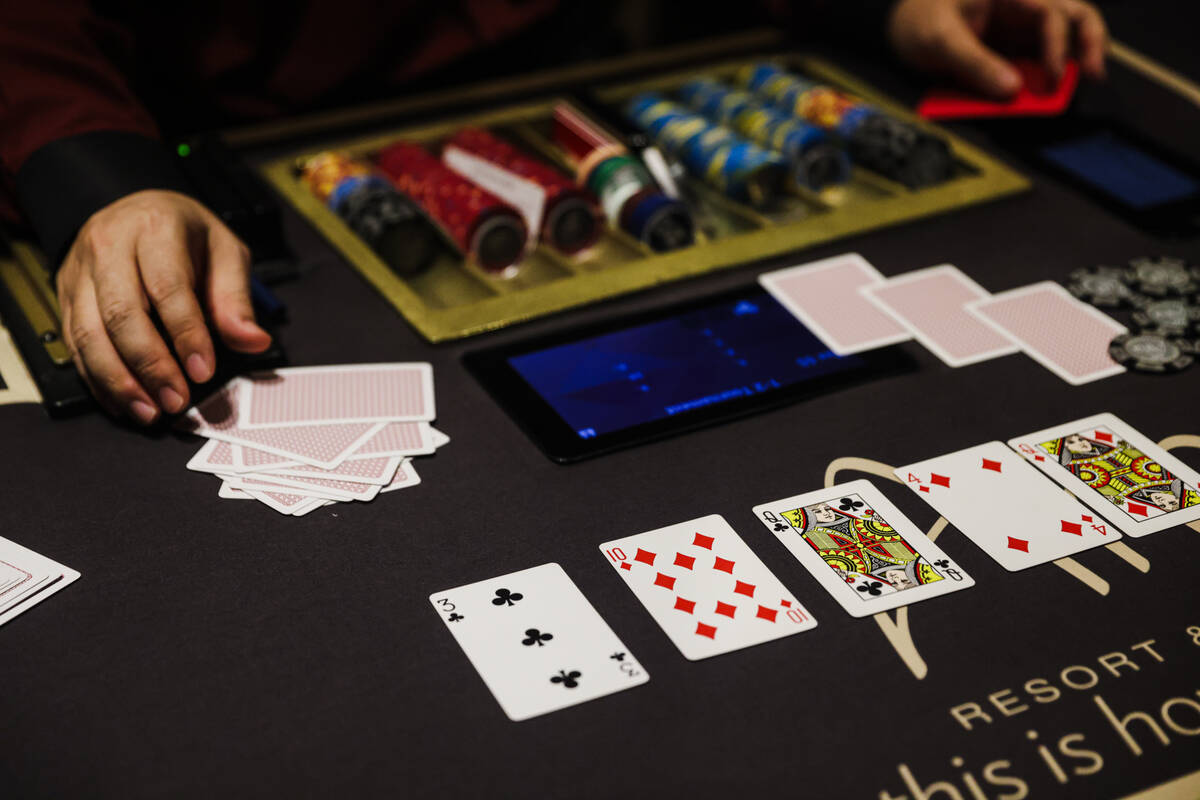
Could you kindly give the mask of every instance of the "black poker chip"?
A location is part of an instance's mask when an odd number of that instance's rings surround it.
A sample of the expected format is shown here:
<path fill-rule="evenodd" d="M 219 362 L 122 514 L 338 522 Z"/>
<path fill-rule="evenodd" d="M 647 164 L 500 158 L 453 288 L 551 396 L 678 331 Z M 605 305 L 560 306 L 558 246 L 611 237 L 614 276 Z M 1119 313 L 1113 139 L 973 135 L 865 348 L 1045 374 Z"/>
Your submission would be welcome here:
<path fill-rule="evenodd" d="M 1130 261 L 1126 274 L 1126 280 L 1130 287 L 1137 291 L 1153 297 L 1163 297 L 1188 295 L 1200 290 L 1200 268 L 1192 266 L 1182 259 L 1164 256 L 1136 258 Z"/>
<path fill-rule="evenodd" d="M 1124 333 L 1111 341 L 1109 348 L 1109 356 L 1116 362 L 1134 371 L 1153 373 L 1172 373 L 1182 371 L 1194 362 L 1194 346 L 1187 340 L 1154 332 Z"/>
<path fill-rule="evenodd" d="M 1141 305 L 1132 315 L 1133 322 L 1140 330 L 1155 332 L 1174 337 L 1200 333 L 1200 305 L 1185 298 L 1168 298 L 1152 300 Z"/>
<path fill-rule="evenodd" d="M 1104 307 L 1116 307 L 1134 304 L 1136 296 L 1127 283 L 1126 270 L 1115 267 L 1102 265 L 1077 269 L 1069 275 L 1068 289 L 1073 296 L 1095 306 Z"/>

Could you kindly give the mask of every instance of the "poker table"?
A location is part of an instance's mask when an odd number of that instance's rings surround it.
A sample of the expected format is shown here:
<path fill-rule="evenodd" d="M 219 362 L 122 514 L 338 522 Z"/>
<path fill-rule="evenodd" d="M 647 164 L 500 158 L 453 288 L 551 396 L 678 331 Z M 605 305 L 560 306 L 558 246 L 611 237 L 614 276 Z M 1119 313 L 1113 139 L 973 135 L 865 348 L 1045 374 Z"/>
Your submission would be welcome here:
<path fill-rule="evenodd" d="M 1066 274 L 1077 267 L 1166 252 L 1200 262 L 1200 241 L 1161 241 L 1123 223 L 1080 193 L 1018 164 L 1033 182 L 1032 192 L 646 291 L 488 335 L 439 345 L 426 344 L 298 215 L 285 215 L 287 241 L 306 263 L 303 279 L 276 288 L 291 314 L 282 339 L 295 365 L 422 360 L 434 364 L 439 426 L 453 441 L 419 466 L 422 484 L 375 503 L 343 504 L 296 519 L 254 504 L 218 500 L 212 479 L 183 468 L 199 441 L 167 432 L 134 432 L 95 413 L 56 421 L 33 405 L 1 406 L 0 533 L 82 572 L 82 580 L 0 629 L 5 656 L 0 664 L 0 796 L 549 796 L 553 797 L 750 796 L 939 798 L 1121 797 L 1164 784 L 1153 797 L 1200 797 L 1200 595 L 1191 565 L 1200 553 L 1198 531 L 1182 526 L 1126 542 L 1136 558 L 1101 547 L 1076 556 L 1086 580 L 1053 564 L 1008 573 L 950 526 L 937 539 L 976 578 L 975 588 L 874 618 L 850 618 L 752 516 L 754 504 L 868 476 L 925 531 L 939 516 L 899 484 L 861 472 L 858 458 L 893 466 L 1109 410 L 1200 467 L 1200 368 L 1169 376 L 1130 373 L 1072 387 L 1029 358 L 1015 355 L 953 370 L 914 343 L 903 345 L 918 367 L 778 409 L 568 466 L 548 460 L 463 368 L 462 355 L 480 347 L 751 285 L 762 271 L 853 249 L 889 275 L 948 261 L 994 292 Z M 562 566 L 652 676 L 648 684 L 528 721 L 509 722 L 428 602 L 432 592 L 549 562 Z M 695 663 L 685 660 L 601 557 L 599 543 L 709 514 L 721 514 L 820 622 L 815 630 Z M 1105 103 L 1193 152 L 1200 109 L 1114 65 Z M 1117 32 L 1148 52 L 1174 23 L 1169 11 L 1117 6 L 1109 19 Z M 916 98 L 917 85 L 878 64 L 832 54 L 901 97 Z M 1192 48 L 1173 48 L 1170 66 L 1200 80 L 1200 61 Z M 954 132 L 991 149 L 987 134 L 964 123 Z"/>

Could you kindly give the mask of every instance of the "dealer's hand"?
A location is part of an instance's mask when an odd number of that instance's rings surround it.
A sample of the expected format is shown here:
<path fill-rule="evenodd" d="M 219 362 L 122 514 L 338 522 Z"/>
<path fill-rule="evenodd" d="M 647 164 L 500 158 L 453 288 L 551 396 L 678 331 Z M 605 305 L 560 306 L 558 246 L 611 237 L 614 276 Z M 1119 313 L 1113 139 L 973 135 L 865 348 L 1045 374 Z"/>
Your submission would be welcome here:
<path fill-rule="evenodd" d="M 1103 19 L 1097 8 L 1081 0 L 901 0 L 894 7 L 888 22 L 888 36 L 900 59 L 919 69 L 947 74 L 967 86 L 998 99 L 1013 95 L 1021 86 L 1021 77 L 1011 63 L 983 42 L 1007 48 L 1035 49 L 1052 77 L 1059 78 L 1068 54 L 1075 53 L 1085 77 L 1103 78 L 1107 32 Z"/>
<path fill-rule="evenodd" d="M 115 416 L 125 415 L 146 426 L 163 414 L 181 412 L 189 402 L 188 384 L 182 370 L 197 384 L 210 380 L 215 370 L 214 347 L 206 326 L 205 310 L 225 344 L 237 352 L 261 352 L 270 345 L 270 336 L 255 323 L 249 292 L 249 250 L 225 225 L 200 203 L 177 192 L 146 190 L 129 195 L 96 212 L 80 230 L 57 275 L 57 289 L 62 311 L 64 337 L 77 369 L 103 407 Z M 152 314 L 157 316 L 171 341 L 169 346 L 156 328 Z"/>

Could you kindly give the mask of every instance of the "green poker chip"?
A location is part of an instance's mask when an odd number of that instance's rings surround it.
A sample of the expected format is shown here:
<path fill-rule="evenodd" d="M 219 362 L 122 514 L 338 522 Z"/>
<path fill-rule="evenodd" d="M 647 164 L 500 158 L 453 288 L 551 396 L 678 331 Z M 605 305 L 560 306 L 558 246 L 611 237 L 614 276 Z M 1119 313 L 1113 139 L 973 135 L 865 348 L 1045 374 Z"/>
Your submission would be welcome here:
<path fill-rule="evenodd" d="M 1109 355 L 1113 360 L 1129 369 L 1140 372 L 1155 373 L 1175 373 L 1187 368 L 1194 362 L 1194 346 L 1187 340 L 1154 332 L 1123 334 L 1113 339 L 1109 347 Z"/>
<path fill-rule="evenodd" d="M 1136 296 L 1127 282 L 1126 270 L 1110 266 L 1101 265 L 1074 270 L 1069 276 L 1068 291 L 1077 298 L 1098 307 L 1116 307 L 1135 304 Z"/>
<path fill-rule="evenodd" d="M 1164 256 L 1139 258 L 1131 260 L 1125 274 L 1126 282 L 1134 290 L 1153 297 L 1167 297 L 1188 295 L 1200 290 L 1200 268 L 1192 266 L 1182 259 Z"/>
<path fill-rule="evenodd" d="M 1200 333 L 1200 305 L 1184 298 L 1170 298 L 1147 301 L 1132 313 L 1132 320 L 1140 330 L 1160 333 L 1172 337 L 1186 336 L 1192 334 Z"/>

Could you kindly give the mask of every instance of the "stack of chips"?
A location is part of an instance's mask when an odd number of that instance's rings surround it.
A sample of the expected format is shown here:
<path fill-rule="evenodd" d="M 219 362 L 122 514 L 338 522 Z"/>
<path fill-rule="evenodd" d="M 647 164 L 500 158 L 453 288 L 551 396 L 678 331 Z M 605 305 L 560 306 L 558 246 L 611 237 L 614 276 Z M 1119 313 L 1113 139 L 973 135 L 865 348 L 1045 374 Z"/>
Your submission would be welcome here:
<path fill-rule="evenodd" d="M 600 212 L 595 197 L 587 190 L 579 187 L 548 165 L 523 153 L 506 141 L 480 128 L 468 127 L 460 130 L 444 144 L 459 148 L 541 187 L 545 194 L 545 202 L 540 228 L 540 238 L 563 253 L 575 253 L 594 244 L 600 234 Z"/>
<path fill-rule="evenodd" d="M 383 149 L 378 156 L 379 166 L 401 192 L 412 198 L 439 227 L 448 239 L 468 260 L 487 272 L 509 278 L 517 273 L 519 260 L 526 250 L 528 235 L 526 224 L 518 211 L 499 198 L 451 170 L 421 146 L 410 142 L 397 142 Z"/>
<path fill-rule="evenodd" d="M 807 188 L 817 190 L 827 185 L 846 181 L 850 173 L 850 163 L 845 153 L 826 130 L 771 107 L 751 93 L 735 89 L 712 79 L 700 78 L 687 83 L 678 90 L 681 99 L 713 121 L 730 127 L 761 145 L 779 152 L 792 163 L 797 183 Z"/>
<path fill-rule="evenodd" d="M 437 249 L 435 231 L 410 200 L 401 194 L 366 161 L 352 158 L 342 153 L 327 151 L 308 159 L 301 168 L 301 178 L 317 198 L 326 204 L 396 272 L 405 275 L 417 273 L 428 267 L 436 255 Z"/>
<path fill-rule="evenodd" d="M 786 160 L 778 153 L 762 148 L 724 127 L 656 93 L 647 92 L 634 96 L 626 106 L 626 115 L 651 137 L 663 150 L 679 159 L 695 175 L 731 197 L 758 206 L 767 205 L 783 190 L 788 172 Z"/>
<path fill-rule="evenodd" d="M 739 82 L 784 112 L 836 133 L 845 142 L 854 161 L 910 188 L 932 185 L 949 179 L 954 173 L 953 155 L 945 141 L 911 124 L 893 117 L 843 92 L 788 72 L 773 64 L 761 63 L 744 67 L 738 74 Z"/>
<path fill-rule="evenodd" d="M 1178 372 L 1190 366 L 1200 350 L 1200 269 L 1179 258 L 1159 256 L 1132 259 L 1126 267 L 1100 266 L 1078 269 L 1071 273 L 1067 288 L 1073 295 L 1098 307 L 1131 309 L 1132 332 L 1119 335 L 1110 343 L 1109 354 L 1115 361 L 1135 371 L 1161 374 Z"/>
<path fill-rule="evenodd" d="M 629 153 L 627 148 L 572 106 L 562 103 L 554 107 L 553 136 L 555 143 L 575 162 L 577 182 L 598 197 L 605 215 L 611 224 L 625 231 L 657 252 L 668 251 L 692 245 L 695 235 L 695 226 L 690 212 L 685 204 L 664 194 L 641 163 Z"/>

